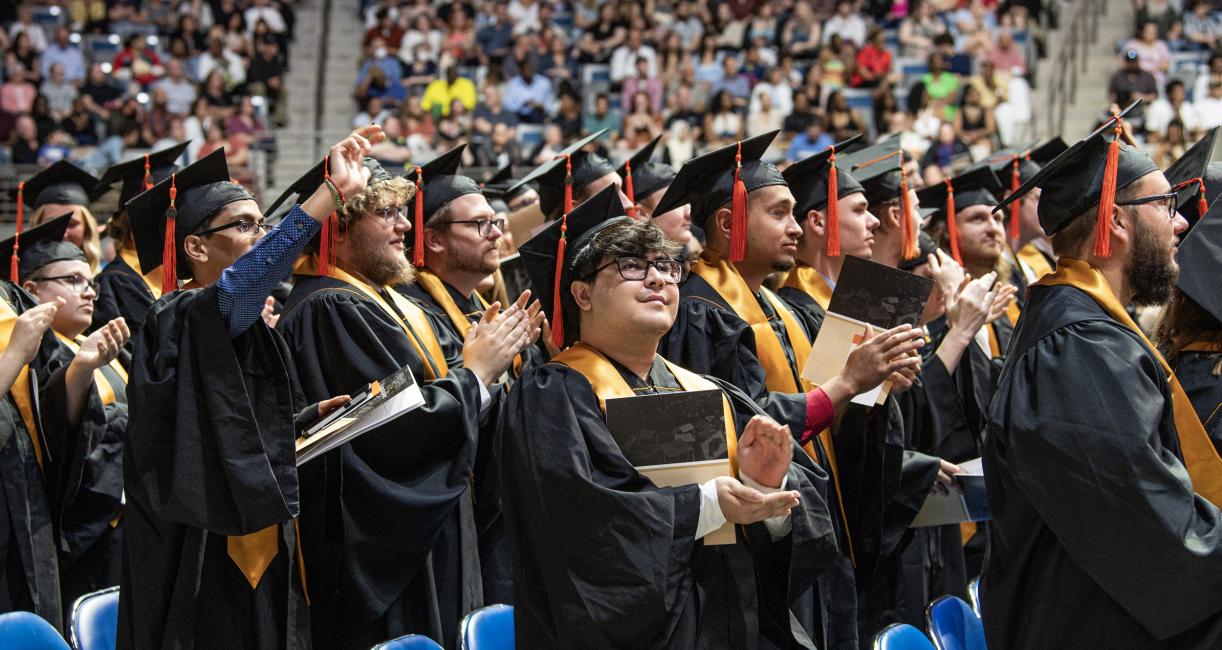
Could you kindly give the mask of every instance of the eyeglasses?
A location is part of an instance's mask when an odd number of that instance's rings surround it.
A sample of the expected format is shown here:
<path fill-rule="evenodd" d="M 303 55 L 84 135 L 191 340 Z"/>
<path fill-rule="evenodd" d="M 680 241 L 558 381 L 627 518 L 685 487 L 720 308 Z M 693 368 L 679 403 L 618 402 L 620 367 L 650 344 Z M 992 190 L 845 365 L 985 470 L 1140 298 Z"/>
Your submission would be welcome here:
<path fill-rule="evenodd" d="M 594 270 L 589 277 L 593 277 L 605 269 L 613 265 L 617 266 L 619 275 L 625 280 L 634 281 L 641 281 L 646 279 L 651 267 L 656 268 L 666 282 L 670 284 L 678 284 L 683 280 L 685 273 L 685 266 L 681 262 L 671 259 L 648 260 L 638 257 L 618 257 Z"/>
<path fill-rule="evenodd" d="M 507 226 L 507 219 L 478 219 L 474 220 L 456 220 L 438 221 L 437 224 L 475 224 L 481 237 L 487 237 L 491 234 L 491 229 L 494 225 L 499 231 L 504 232 Z"/>
<path fill-rule="evenodd" d="M 78 293 L 84 293 L 87 288 L 91 290 L 96 294 L 98 289 L 97 283 L 91 279 L 78 273 L 68 275 L 48 277 L 36 277 L 30 279 L 36 282 L 58 281 Z"/>
<path fill-rule="evenodd" d="M 1133 206 L 1147 204 L 1155 204 L 1157 206 L 1165 202 L 1165 209 L 1169 219 L 1174 219 L 1176 214 L 1178 193 L 1173 192 L 1171 193 L 1154 195 L 1132 199 L 1124 201 L 1116 201 L 1115 205 Z"/>
<path fill-rule="evenodd" d="M 380 215 L 386 226 L 394 226 L 400 217 L 410 221 L 410 216 L 406 205 L 396 205 L 394 206 L 388 206 L 373 210 L 373 214 Z"/>
<path fill-rule="evenodd" d="M 223 225 L 196 233 L 199 236 L 204 236 L 230 229 L 237 229 L 240 234 L 247 235 L 257 232 L 265 232 L 270 228 L 262 222 L 257 222 L 247 219 L 239 219 Z"/>

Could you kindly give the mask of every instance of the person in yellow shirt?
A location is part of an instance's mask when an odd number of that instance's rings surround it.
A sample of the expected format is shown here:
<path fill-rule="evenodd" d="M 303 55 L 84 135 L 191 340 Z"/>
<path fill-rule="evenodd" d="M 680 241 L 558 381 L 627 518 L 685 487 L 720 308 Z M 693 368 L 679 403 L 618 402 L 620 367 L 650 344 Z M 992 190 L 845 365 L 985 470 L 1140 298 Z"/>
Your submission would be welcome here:
<path fill-rule="evenodd" d="M 477 91 L 474 83 L 468 78 L 459 76 L 457 67 L 452 64 L 445 67 L 444 76 L 429 83 L 426 88 L 420 104 L 424 110 L 430 112 L 436 118 L 450 115 L 452 105 L 454 100 L 458 100 L 468 112 L 474 110 L 477 102 Z"/>

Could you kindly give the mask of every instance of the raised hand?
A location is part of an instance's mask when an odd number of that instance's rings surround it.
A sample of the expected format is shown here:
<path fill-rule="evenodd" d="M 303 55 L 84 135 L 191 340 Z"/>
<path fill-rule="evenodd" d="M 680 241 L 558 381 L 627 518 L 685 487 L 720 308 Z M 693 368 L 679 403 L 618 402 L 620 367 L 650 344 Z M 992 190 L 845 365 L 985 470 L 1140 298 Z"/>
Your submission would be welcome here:
<path fill-rule="evenodd" d="M 952 309 L 967 277 L 962 267 L 955 260 L 940 249 L 938 249 L 927 257 L 933 279 L 943 295 L 948 312 Z"/>
<path fill-rule="evenodd" d="M 124 319 L 120 317 L 112 320 L 88 336 L 82 343 L 79 350 L 75 356 L 73 363 L 80 363 L 88 370 L 96 370 L 116 359 L 130 337 L 130 331 Z"/>
<path fill-rule="evenodd" d="M 515 304 L 524 308 L 528 317 L 527 328 L 528 338 L 523 349 L 532 345 L 537 341 L 542 332 L 545 316 L 541 310 L 541 303 L 537 300 L 530 302 L 531 292 L 529 289 L 522 292 Z"/>
<path fill-rule="evenodd" d="M 740 473 L 749 477 L 758 484 L 772 488 L 779 488 L 785 476 L 792 458 L 793 439 L 788 426 L 780 424 L 770 418 L 757 415 L 750 420 L 738 442 L 737 455 Z"/>
<path fill-rule="evenodd" d="M 18 317 L 4 353 L 16 355 L 21 365 L 29 363 L 37 353 L 40 345 L 42 336 L 51 325 L 58 309 L 65 304 L 62 298 L 58 298 L 53 302 L 44 303 L 26 311 Z"/>
<path fill-rule="evenodd" d="M 993 289 L 996 273 L 991 272 L 982 277 L 972 280 L 965 285 L 952 306 L 948 307 L 947 314 L 950 327 L 969 333 L 974 333 L 987 322 L 996 294 Z"/>
<path fill-rule="evenodd" d="M 331 180 L 344 195 L 349 197 L 359 193 L 365 189 L 369 178 L 369 171 L 364 165 L 364 160 L 373 145 L 381 142 L 386 137 L 381 128 L 374 123 L 354 130 L 348 137 L 331 147 L 329 160 Z"/>
<path fill-rule="evenodd" d="M 875 335 L 872 328 L 868 326 L 864 337 L 866 341 L 851 352 L 841 373 L 854 395 L 868 390 L 881 383 L 891 375 L 902 370 L 920 367 L 920 357 L 912 354 L 924 344 L 924 333 L 922 329 L 906 325 L 902 325 Z"/>
<path fill-rule="evenodd" d="M 481 320 L 469 329 L 465 338 L 463 349 L 464 366 L 474 372 L 486 386 L 492 385 L 508 368 L 514 357 L 529 341 L 527 312 L 516 303 L 502 314 L 498 301 L 486 309 Z"/>
<path fill-rule="evenodd" d="M 766 494 L 744 485 L 735 478 L 724 476 L 715 479 L 719 504 L 726 519 L 732 523 L 745 525 L 760 522 L 774 517 L 787 516 L 799 502 L 799 493 L 795 491 L 782 491 Z"/>
<path fill-rule="evenodd" d="M 987 322 L 990 323 L 1005 315 L 1009 307 L 1016 299 L 1017 289 L 1011 285 L 1003 285 L 995 291 L 990 307 L 988 315 Z"/>

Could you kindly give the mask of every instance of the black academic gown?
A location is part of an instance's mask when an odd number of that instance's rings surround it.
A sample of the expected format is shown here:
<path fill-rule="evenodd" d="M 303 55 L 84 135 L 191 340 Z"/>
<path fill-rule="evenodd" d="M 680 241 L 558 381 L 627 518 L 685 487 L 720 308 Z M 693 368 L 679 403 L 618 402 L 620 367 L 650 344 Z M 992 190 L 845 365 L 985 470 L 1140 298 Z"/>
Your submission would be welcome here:
<path fill-rule="evenodd" d="M 815 630 L 797 623 L 817 577 L 839 558 L 827 502 L 828 475 L 795 445 L 786 488 L 801 492 L 801 504 L 791 514 L 792 533 L 774 542 L 763 523 L 738 528 L 738 544 L 710 547 L 694 539 L 699 513 L 699 486 L 659 488 L 637 472 L 618 450 L 589 381 L 577 371 L 559 364 L 546 364 L 524 374 L 509 396 L 498 447 L 503 470 L 505 515 L 513 552 L 516 647 L 538 649 L 599 648 L 811 648 Z M 656 360 L 647 383 L 617 365 L 621 375 L 638 394 L 678 389 L 679 383 L 660 360 Z M 760 409 L 744 393 L 723 382 L 716 382 L 730 398 L 739 433 Z"/>
<path fill-rule="evenodd" d="M 1182 386 L 1188 395 L 1198 416 L 1215 447 L 1222 453 L 1222 394 L 1222 378 L 1219 374 L 1219 364 L 1222 364 L 1222 354 L 1214 352 L 1192 352 L 1181 352 L 1175 362 L 1174 371 Z"/>
<path fill-rule="evenodd" d="M 295 404 L 302 404 L 282 339 L 259 319 L 239 337 L 230 340 L 219 308 L 215 288 L 174 292 L 160 299 L 150 311 L 136 342 L 129 387 L 130 415 L 123 462 L 126 496 L 118 648 L 310 648 L 309 623 L 301 580 L 294 521 L 299 505 L 295 449 Z M 235 537 L 264 531 L 273 526 L 266 541 L 275 545 L 274 556 L 254 588 L 230 554 Z"/>
<path fill-rule="evenodd" d="M 1222 511 L 1194 493 L 1181 459 L 1168 386 L 1161 364 L 1135 333 L 1109 316 L 1090 296 L 1070 286 L 1033 286 L 990 411 L 984 461 L 991 511 L 989 560 L 982 587 L 983 618 L 990 648 L 1222 648 Z"/>
<path fill-rule="evenodd" d="M 458 622 L 465 613 L 482 604 L 478 549 L 469 488 L 476 455 L 480 397 L 478 378 L 455 358 L 446 377 L 426 383 L 424 363 L 403 330 L 382 308 L 341 281 L 326 277 L 300 276 L 277 326 L 288 342 L 306 397 L 314 402 L 339 394 L 356 394 L 372 381 L 384 379 L 406 365 L 421 384 L 425 405 L 302 467 L 304 548 L 311 590 L 315 644 L 326 648 L 367 648 L 376 643 L 408 633 L 425 634 L 447 647 L 456 647 Z M 444 349 L 454 350 L 441 325 L 432 325 Z"/>
<path fill-rule="evenodd" d="M 148 310 L 154 304 L 155 298 L 144 279 L 138 272 L 125 262 L 122 256 L 118 255 L 99 272 L 95 279 L 98 285 L 97 294 L 94 304 L 94 314 L 90 332 L 98 329 L 115 318 L 123 317 L 132 333 L 132 341 L 136 337 Z"/>
<path fill-rule="evenodd" d="M 842 551 L 837 563 L 820 577 L 817 608 L 814 612 L 819 647 L 848 650 L 858 648 L 858 614 L 855 580 L 855 566 L 872 575 L 882 542 L 882 516 L 895 484 L 887 477 L 898 476 L 901 455 L 890 453 L 883 441 L 874 435 L 833 436 L 842 494 L 828 497 L 837 516 L 833 519 Z M 766 387 L 766 374 L 756 354 L 754 333 L 748 323 L 738 316 L 706 280 L 692 273 L 680 288 L 681 297 L 675 324 L 659 346 L 659 354 L 688 370 L 711 376 L 735 386 L 754 399 L 765 412 L 800 436 L 805 424 L 805 395 L 771 392 Z M 862 423 L 843 430 L 845 418 L 872 417 L 869 409 L 849 410 L 832 430 L 878 433 L 886 427 L 869 427 Z M 784 326 L 768 301 L 756 298 L 778 334 Z M 799 371 L 793 351 L 783 335 L 779 337 L 796 376 Z M 825 451 L 819 443 L 814 445 L 821 466 L 829 466 Z M 838 515 L 840 501 L 844 506 L 844 516 Z M 853 551 L 849 550 L 850 533 Z"/>

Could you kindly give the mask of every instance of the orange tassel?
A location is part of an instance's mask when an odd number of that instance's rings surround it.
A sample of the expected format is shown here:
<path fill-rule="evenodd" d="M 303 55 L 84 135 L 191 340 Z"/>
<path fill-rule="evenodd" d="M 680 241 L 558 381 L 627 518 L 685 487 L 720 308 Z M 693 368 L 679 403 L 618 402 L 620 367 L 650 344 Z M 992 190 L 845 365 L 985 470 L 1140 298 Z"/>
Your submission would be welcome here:
<path fill-rule="evenodd" d="M 573 209 L 573 183 L 572 174 L 571 155 L 565 154 L 565 182 L 563 204 L 563 214 L 567 216 Z"/>
<path fill-rule="evenodd" d="M 840 248 L 840 233 L 838 209 L 838 177 L 835 165 L 835 147 L 830 146 L 829 169 L 827 184 L 828 192 L 827 223 L 828 234 L 827 245 L 827 255 L 833 257 L 839 256 L 841 252 Z"/>
<path fill-rule="evenodd" d="M 1206 188 L 1203 179 L 1199 180 L 1200 188 L 1198 198 L 1198 219 L 1203 218 L 1208 211 L 1209 206 L 1206 197 Z"/>
<path fill-rule="evenodd" d="M 163 295 L 178 289 L 176 267 L 177 263 L 176 246 L 176 220 L 177 216 L 176 203 L 177 190 L 176 185 L 176 175 L 171 173 L 171 185 L 169 189 L 169 206 L 166 212 L 165 234 L 163 244 L 162 275 L 162 289 Z"/>
<path fill-rule="evenodd" d="M 150 189 L 154 186 L 151 173 L 151 163 L 149 154 L 144 154 L 144 167 L 143 190 L 146 191 Z"/>
<path fill-rule="evenodd" d="M 10 262 L 10 280 L 16 284 L 20 281 L 18 276 L 19 260 L 19 246 L 20 236 L 23 230 L 24 210 L 24 181 L 20 181 L 17 186 L 16 209 L 16 228 L 14 239 L 13 249 Z"/>
<path fill-rule="evenodd" d="M 563 349 L 565 340 L 564 323 L 561 292 L 566 248 L 567 232 L 567 211 L 561 218 L 560 236 L 557 249 L 554 277 L 552 318 L 550 323 L 551 329 L 551 342 L 558 349 Z"/>
<path fill-rule="evenodd" d="M 1010 205 L 1010 214 L 1009 237 L 1012 242 L 1017 242 L 1020 236 L 1020 216 L 1023 199 L 1019 198 Z M 1015 156 L 1012 163 L 1011 184 L 1011 194 L 1017 191 L 1020 186 L 1020 174 L 1019 172 L 1020 160 L 1019 156 Z"/>
<path fill-rule="evenodd" d="M 629 217 L 636 218 L 636 205 L 631 166 L 631 160 L 625 162 L 626 172 L 624 190 L 630 206 L 627 211 Z"/>
<path fill-rule="evenodd" d="M 745 252 L 747 240 L 747 191 L 745 185 L 740 176 L 741 170 L 741 141 L 739 141 L 735 159 L 736 164 L 732 192 L 731 215 L 730 260 L 733 263 L 741 262 L 745 257 Z"/>
<path fill-rule="evenodd" d="M 1111 228 L 1113 221 L 1112 214 L 1117 186 L 1118 161 L 1120 149 L 1120 139 L 1122 131 L 1118 115 L 1112 117 L 1115 122 L 1114 131 L 1114 137 L 1108 148 L 1100 201 L 1097 219 L 1096 238 L 1094 253 L 1097 257 L 1107 258 L 1112 254 L 1111 240 Z"/>
<path fill-rule="evenodd" d="M 902 240 L 902 259 L 907 260 L 915 259 L 919 254 L 916 229 L 914 222 L 916 215 L 912 208 L 907 177 L 904 162 L 903 152 L 899 151 L 899 158 L 901 169 L 901 198 L 902 222 L 901 226 Z"/>
<path fill-rule="evenodd" d="M 425 262 L 424 257 L 424 220 L 423 174 L 422 167 L 416 166 L 415 216 L 413 225 L 414 235 L 412 264 L 417 267 L 423 267 Z"/>
<path fill-rule="evenodd" d="M 962 266 L 963 262 L 960 250 L 958 232 L 956 218 L 956 213 L 953 184 L 950 179 L 944 181 L 947 187 L 946 211 L 947 215 L 947 235 L 950 243 L 952 258 Z"/>

